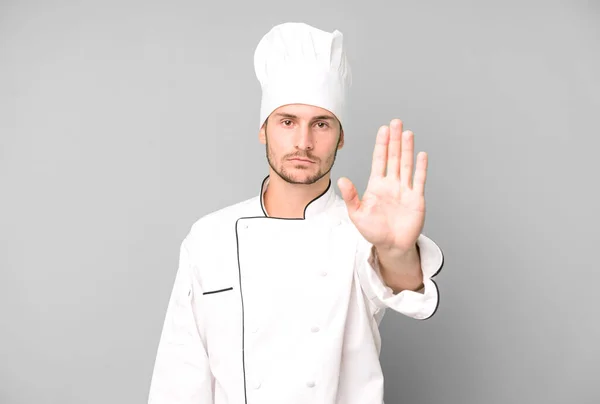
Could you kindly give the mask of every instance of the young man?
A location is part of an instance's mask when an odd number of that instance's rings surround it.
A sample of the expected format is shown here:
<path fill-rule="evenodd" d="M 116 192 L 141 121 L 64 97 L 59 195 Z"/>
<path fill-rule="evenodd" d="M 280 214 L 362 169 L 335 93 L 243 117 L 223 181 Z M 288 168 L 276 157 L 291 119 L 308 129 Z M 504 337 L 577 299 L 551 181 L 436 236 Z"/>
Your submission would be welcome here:
<path fill-rule="evenodd" d="M 336 182 L 344 199 L 336 195 L 329 176 L 337 151 L 343 147 L 346 100 L 351 74 L 339 31 L 328 33 L 301 23 L 286 23 L 275 27 L 261 39 L 255 53 L 255 68 L 262 90 L 259 140 L 266 145 L 269 175 L 262 181 L 260 195 L 204 216 L 194 224 L 181 245 L 179 265 L 160 340 L 149 395 L 149 404 L 381 404 L 383 400 L 383 378 L 379 360 L 380 345 L 379 324 L 387 307 L 418 320 L 432 316 L 438 305 L 438 290 L 432 279 L 442 267 L 443 257 L 438 245 L 421 233 L 425 216 L 424 190 L 427 162 L 425 152 L 418 155 L 413 179 L 413 133 L 404 130 L 399 119 L 381 127 L 377 135 L 368 187 L 361 201 L 353 184 L 345 178 Z"/>

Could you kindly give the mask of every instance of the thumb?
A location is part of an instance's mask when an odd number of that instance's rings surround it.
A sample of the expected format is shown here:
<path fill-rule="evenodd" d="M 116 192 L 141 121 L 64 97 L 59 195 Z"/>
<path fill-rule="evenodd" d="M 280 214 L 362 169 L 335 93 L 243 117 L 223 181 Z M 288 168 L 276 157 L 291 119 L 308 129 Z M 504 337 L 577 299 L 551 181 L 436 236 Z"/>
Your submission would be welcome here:
<path fill-rule="evenodd" d="M 353 214 L 360 206 L 360 201 L 357 190 L 351 181 L 347 177 L 343 177 L 337 180 L 338 189 L 340 189 L 341 195 L 347 206 L 350 214 Z"/>

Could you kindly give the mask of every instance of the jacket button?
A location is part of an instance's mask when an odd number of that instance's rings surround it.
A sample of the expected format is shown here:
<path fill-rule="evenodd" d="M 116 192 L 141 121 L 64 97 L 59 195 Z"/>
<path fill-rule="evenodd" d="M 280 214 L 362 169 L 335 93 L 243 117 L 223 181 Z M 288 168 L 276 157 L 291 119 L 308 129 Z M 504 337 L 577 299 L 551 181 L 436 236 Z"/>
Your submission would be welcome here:
<path fill-rule="evenodd" d="M 312 330 L 310 331 L 314 333 L 319 332 L 320 329 L 318 328 L 320 327 L 314 326 L 310 329 Z"/>
<path fill-rule="evenodd" d="M 259 389 L 261 387 L 261 383 L 260 382 L 256 382 L 254 387 L 256 388 L 254 389 Z"/>
<path fill-rule="evenodd" d="M 327 272 L 325 271 L 323 271 L 319 274 L 323 277 L 327 276 Z"/>
<path fill-rule="evenodd" d="M 312 381 L 310 381 L 306 383 L 307 387 L 311 388 L 315 386 L 315 383 Z"/>

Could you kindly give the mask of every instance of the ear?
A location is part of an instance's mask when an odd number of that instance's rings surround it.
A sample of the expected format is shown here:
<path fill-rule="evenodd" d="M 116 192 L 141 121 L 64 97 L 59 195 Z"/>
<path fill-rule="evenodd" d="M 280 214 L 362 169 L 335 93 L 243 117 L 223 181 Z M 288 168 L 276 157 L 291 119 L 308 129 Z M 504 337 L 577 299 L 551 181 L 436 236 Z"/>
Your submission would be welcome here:
<path fill-rule="evenodd" d="M 341 129 L 340 136 L 340 138 L 338 146 L 338 150 L 342 149 L 344 145 L 344 133 L 343 129 Z"/>
<path fill-rule="evenodd" d="M 266 136 L 265 125 L 264 123 L 259 132 L 258 136 L 260 143 L 265 144 L 266 144 Z"/>

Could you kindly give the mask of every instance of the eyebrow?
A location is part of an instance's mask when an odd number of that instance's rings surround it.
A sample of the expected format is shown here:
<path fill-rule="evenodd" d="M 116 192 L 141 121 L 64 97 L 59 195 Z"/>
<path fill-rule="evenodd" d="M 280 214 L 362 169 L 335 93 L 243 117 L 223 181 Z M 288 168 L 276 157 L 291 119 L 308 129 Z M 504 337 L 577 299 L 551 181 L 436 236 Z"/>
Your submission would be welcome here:
<path fill-rule="evenodd" d="M 335 117 L 328 115 L 320 115 L 312 118 L 311 120 L 328 120 L 333 121 Z M 292 114 L 284 113 L 276 113 L 275 116 L 281 117 L 294 119 L 298 119 L 298 116 Z"/>

